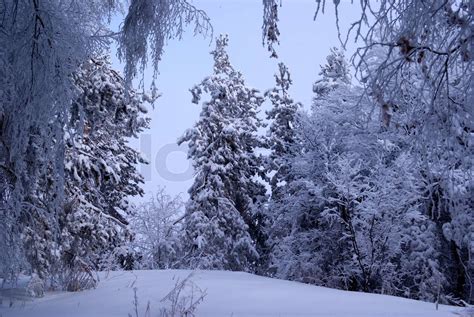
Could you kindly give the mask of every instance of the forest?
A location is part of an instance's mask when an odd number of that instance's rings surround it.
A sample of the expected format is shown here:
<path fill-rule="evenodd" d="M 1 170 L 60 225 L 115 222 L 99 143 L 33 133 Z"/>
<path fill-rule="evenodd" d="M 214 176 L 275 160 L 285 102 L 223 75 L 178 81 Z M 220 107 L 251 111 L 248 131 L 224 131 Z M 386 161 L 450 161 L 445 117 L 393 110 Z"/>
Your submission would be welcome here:
<path fill-rule="evenodd" d="M 41 290 L 78 291 L 98 287 L 97 271 L 188 269 L 237 271 L 343 290 L 392 295 L 436 303 L 468 307 L 474 304 L 474 90 L 473 77 L 474 41 L 474 2 L 467 0 L 359 0 L 351 5 L 360 7 L 360 15 L 347 30 L 340 27 L 339 0 L 314 0 L 314 20 L 332 9 L 336 12 L 333 27 L 337 29 L 341 46 L 331 48 L 312 85 L 312 104 L 305 107 L 290 92 L 293 82 L 290 68 L 279 59 L 279 15 L 290 1 L 263 0 L 261 37 L 269 59 L 278 60 L 273 87 L 251 87 L 234 64 L 228 50 L 232 37 L 213 33 L 212 21 L 199 6 L 199 1 L 183 0 L 0 0 L 0 279 L 3 284 L 13 283 L 27 274 Z M 185 93 L 200 110 L 199 118 L 176 143 L 185 146 L 195 174 L 187 196 L 170 195 L 163 186 L 147 200 L 137 204 L 130 198 L 144 196 L 144 178 L 138 166 L 151 163 L 129 143 L 150 127 L 149 105 L 160 104 L 159 83 L 143 83 L 144 71 L 151 70 L 156 80 L 167 42 L 178 40 L 187 29 L 214 41 L 209 57 L 214 63 L 207 76 Z M 125 69 L 113 69 L 111 48 L 115 48 Z M 111 19 L 119 14 L 124 17 L 117 32 L 111 28 Z M 356 53 L 348 55 L 344 49 L 349 41 L 357 41 Z M 268 111 L 261 110 L 264 103 L 272 105 Z"/>

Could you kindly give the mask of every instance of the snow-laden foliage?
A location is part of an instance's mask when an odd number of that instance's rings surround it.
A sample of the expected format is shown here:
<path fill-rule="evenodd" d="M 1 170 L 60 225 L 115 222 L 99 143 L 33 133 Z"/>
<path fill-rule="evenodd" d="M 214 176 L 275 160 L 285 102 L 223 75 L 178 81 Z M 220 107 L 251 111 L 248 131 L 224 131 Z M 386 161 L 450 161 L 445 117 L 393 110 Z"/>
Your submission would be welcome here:
<path fill-rule="evenodd" d="M 381 110 L 380 120 L 384 130 L 403 139 L 403 147 L 419 164 L 418 169 L 420 178 L 423 182 L 423 197 L 424 204 L 421 210 L 422 214 L 436 223 L 436 233 L 439 240 L 439 250 L 442 255 L 442 267 L 446 268 L 445 272 L 448 286 L 444 291 L 452 297 L 472 300 L 474 264 L 472 260 L 472 225 L 474 221 L 473 202 L 473 185 L 467 180 L 473 178 L 473 154 L 472 139 L 474 107 L 472 107 L 472 91 L 464 91 L 457 88 L 472 81 L 472 75 L 458 74 L 451 74 L 451 80 L 443 84 L 451 92 L 449 98 L 442 93 L 436 97 L 432 94 L 441 89 L 438 85 L 429 86 L 426 82 L 426 74 L 420 73 L 419 64 L 410 62 L 397 71 L 399 76 L 386 81 L 383 91 L 397 91 L 390 101 L 382 100 L 372 85 L 368 89 Z M 369 53 L 371 66 L 365 71 L 369 74 L 380 67 L 387 55 L 387 48 L 380 48 Z M 443 75 L 432 74 L 433 78 Z M 453 65 L 448 67 L 460 67 Z"/>
<path fill-rule="evenodd" d="M 81 93 L 73 104 L 70 120 L 70 127 L 78 129 L 85 128 L 82 134 L 72 132 L 71 137 L 66 140 L 66 189 L 67 205 L 60 219 L 62 227 L 62 250 L 66 255 L 66 262 L 79 258 L 95 268 L 100 268 L 100 259 L 109 254 L 113 256 L 115 250 L 131 238 L 127 217 L 132 210 L 127 197 L 143 195 L 143 191 L 140 186 L 144 181 L 137 169 L 137 163 L 147 163 L 136 150 L 132 149 L 128 143 L 128 138 L 135 138 L 148 127 L 149 120 L 145 115 L 146 111 L 145 102 L 151 98 L 127 89 L 124 79 L 110 67 L 108 59 L 101 58 L 92 60 L 82 66 L 81 70 L 74 74 L 75 82 Z"/>
<path fill-rule="evenodd" d="M 278 56 L 274 45 L 279 44 L 279 40 L 280 32 L 278 28 L 278 20 L 279 22 L 278 13 L 278 0 L 263 0 L 263 16 L 262 35 L 262 39 L 263 45 L 267 44 L 267 50 L 271 53 L 270 57 L 274 58 L 278 58 Z"/>
<path fill-rule="evenodd" d="M 57 218 L 63 196 L 64 178 L 64 158 L 63 127 L 67 120 L 69 107 L 75 91 L 70 74 L 95 51 L 101 47 L 102 43 L 92 36 L 94 32 L 102 30 L 105 14 L 110 10 L 103 3 L 93 2 L 83 5 L 72 5 L 76 1 L 21 1 L 5 0 L 0 6 L 2 17 L 0 24 L 0 118 L 2 149 L 0 153 L 2 173 L 5 182 L 10 185 L 9 197 L 0 208 L 2 220 L 0 229 L 8 238 L 1 241 L 3 251 L 12 254 L 5 260 L 11 265 L 21 262 L 21 249 L 18 245 L 22 241 L 20 224 L 27 221 L 31 223 L 36 214 L 42 214 L 45 222 L 37 225 L 48 228 L 49 234 L 58 236 Z M 40 180 L 44 182 L 49 174 L 48 194 L 44 200 L 46 208 L 38 210 L 32 197 Z"/>
<path fill-rule="evenodd" d="M 277 195 L 278 187 L 290 178 L 288 162 L 285 162 L 293 152 L 294 144 L 296 140 L 295 135 L 295 127 L 297 112 L 303 105 L 294 101 L 289 94 L 289 90 L 292 82 L 289 70 L 283 63 L 278 63 L 279 73 L 275 74 L 276 86 L 265 93 L 265 97 L 268 98 L 272 105 L 272 109 L 267 112 L 267 120 L 271 121 L 267 134 L 267 146 L 270 151 L 267 161 L 267 172 L 271 177 L 270 182 L 273 197 Z"/>
<path fill-rule="evenodd" d="M 55 177 L 54 170 L 48 169 L 49 175 L 45 182 L 38 178 L 28 211 L 20 221 L 23 247 L 30 268 L 42 278 L 52 276 L 59 287 L 69 287 L 71 276 L 103 267 L 109 262 L 124 267 L 130 266 L 121 248 L 133 237 L 128 227 L 127 215 L 131 212 L 127 197 L 144 194 L 139 185 L 144 181 L 137 169 L 137 163 L 145 163 L 138 152 L 128 145 L 128 139 L 135 137 L 148 127 L 149 120 L 145 116 L 146 108 L 143 103 L 150 98 L 126 88 L 124 79 L 110 67 L 109 61 L 105 58 L 93 59 L 82 65 L 80 70 L 72 74 L 75 84 L 80 93 L 72 104 L 68 124 L 64 124 L 65 138 L 64 170 L 65 176 L 65 203 L 55 216 L 58 228 L 51 227 L 56 223 L 51 220 L 51 215 L 44 200 L 48 198 L 50 179 Z"/>
<path fill-rule="evenodd" d="M 385 84 L 391 80 L 404 80 L 400 73 L 404 68 L 412 63 L 417 64 L 419 72 L 425 75 L 422 80 L 425 88 L 431 90 L 426 97 L 431 102 L 442 95 L 446 98 L 453 98 L 454 89 L 450 91 L 446 88 L 456 75 L 463 74 L 472 77 L 472 51 L 473 31 L 472 27 L 473 11 L 471 0 L 435 0 L 427 3 L 414 0 L 405 0 L 394 2 L 387 0 L 383 0 L 377 3 L 372 3 L 368 0 L 363 0 L 359 2 L 361 10 L 360 18 L 353 22 L 347 31 L 346 38 L 342 39 L 339 21 L 338 8 L 341 1 L 333 1 L 336 11 L 337 24 L 341 42 L 345 45 L 352 35 L 362 45 L 354 57 L 354 63 L 362 79 L 367 76 L 362 69 L 368 64 L 367 55 L 374 49 L 384 47 L 388 49 L 384 57 L 384 61 L 378 65 L 370 75 L 371 84 L 381 89 L 382 97 L 388 100 L 392 97 L 397 95 L 397 90 L 386 89 Z M 472 90 L 467 83 L 459 83 L 456 88 L 464 94 Z M 320 11 L 324 12 L 325 0 L 317 0 L 318 4 L 315 19 Z M 439 86 L 439 89 L 433 90 L 433 86 Z"/>
<path fill-rule="evenodd" d="M 272 227 L 269 234 L 272 251 L 272 272 L 279 277 L 345 289 L 395 294 L 436 301 L 440 293 L 448 296 L 451 291 L 446 276 L 450 274 L 443 266 L 443 238 L 439 235 L 436 223 L 426 213 L 425 185 L 418 160 L 409 147 L 405 135 L 386 130 L 376 114 L 376 107 L 370 99 L 362 97 L 363 89 L 351 86 L 347 78 L 347 68 L 334 72 L 325 71 L 343 56 L 334 49 L 321 73 L 323 77 L 314 85 L 316 93 L 311 114 L 302 114 L 296 125 L 298 154 L 289 156 L 292 178 L 284 187 L 285 196 L 271 203 L 273 207 Z"/>
<path fill-rule="evenodd" d="M 135 209 L 130 218 L 131 229 L 135 235 L 132 245 L 134 250 L 139 254 L 140 262 L 137 267 L 143 269 L 166 269 L 175 268 L 178 266 L 182 252 L 181 222 L 183 219 L 184 208 L 184 203 L 181 196 L 171 196 L 166 193 L 164 188 L 159 188 L 157 192 L 147 201 L 141 204 Z"/>
<path fill-rule="evenodd" d="M 254 214 L 259 204 L 260 197 L 264 195 L 265 189 L 255 178 L 259 172 L 260 161 L 255 151 L 260 142 L 256 133 L 261 124 L 257 116 L 258 109 L 263 101 L 257 90 L 247 87 L 241 74 L 232 67 L 226 49 L 228 42 L 227 36 L 220 36 L 216 41 L 216 48 L 212 52 L 214 59 L 214 73 L 192 89 L 193 103 L 199 103 L 202 93 L 209 94 L 209 100 L 202 103 L 202 109 L 199 120 L 192 129 L 188 130 L 179 142 L 187 142 L 189 147 L 188 157 L 192 159 L 196 175 L 194 182 L 189 191 L 190 197 L 186 207 L 185 232 L 188 248 L 184 260 L 190 267 L 208 269 L 250 270 L 259 256 L 257 251 L 256 240 L 259 235 L 259 226 Z"/>
<path fill-rule="evenodd" d="M 331 54 L 326 57 L 327 63 L 321 67 L 321 70 L 319 74 L 322 78 L 316 81 L 313 86 L 313 91 L 318 99 L 319 98 L 326 95 L 330 92 L 342 85 L 346 85 L 350 84 L 350 80 L 349 69 L 348 65 L 343 53 L 339 49 L 335 48 L 331 48 Z"/>
<path fill-rule="evenodd" d="M 181 38 L 185 28 L 192 23 L 194 24 L 194 34 L 212 35 L 212 27 L 209 19 L 204 11 L 198 9 L 186 0 L 132 0 L 119 35 L 119 57 L 126 63 L 125 70 L 126 79 L 131 79 L 136 76 L 138 72 L 143 73 L 148 64 L 149 56 L 153 60 L 151 61 L 156 77 L 158 69 L 158 64 L 163 54 L 165 43 L 172 38 Z"/>
<path fill-rule="evenodd" d="M 441 262 L 447 282 L 444 292 L 452 297 L 472 300 L 474 264 L 472 260 L 472 250 L 474 214 L 473 203 L 473 185 L 467 180 L 473 178 L 472 122 L 474 108 L 468 100 L 469 96 L 462 96 L 458 91 L 452 94 L 459 97 L 459 103 L 455 105 L 441 96 L 432 105 L 425 97 L 429 90 L 420 91 L 424 80 L 417 70 L 415 65 L 409 65 L 400 74 L 405 78 L 400 84 L 400 91 L 393 104 L 383 104 L 382 109 L 381 120 L 384 128 L 388 133 L 397 135 L 403 139 L 403 146 L 418 163 L 418 171 L 420 179 L 423 183 L 422 189 L 423 205 L 420 210 L 422 214 L 435 222 L 436 235 L 439 240 L 438 250 L 441 254 Z M 464 77 L 455 80 L 463 81 L 471 79 Z M 387 85 L 389 90 L 394 86 Z M 398 84 L 392 80 L 393 85 Z"/>
<path fill-rule="evenodd" d="M 438 0 L 428 2 L 411 0 L 393 2 L 383 0 L 375 4 L 365 0 L 360 2 L 362 10 L 360 18 L 351 25 L 344 43 L 353 34 L 362 46 L 353 57 L 353 64 L 356 68 L 357 78 L 366 83 L 366 93 L 370 94 L 380 109 L 380 117 L 384 129 L 404 135 L 415 161 L 419 161 L 419 172 L 424 183 L 424 203 L 422 214 L 434 221 L 437 235 L 440 240 L 439 249 L 443 260 L 442 267 L 446 268 L 447 287 L 444 291 L 454 298 L 462 298 L 472 301 L 474 295 L 472 250 L 474 214 L 472 181 L 473 177 L 473 117 L 474 113 L 472 81 L 473 41 L 473 10 L 472 1 Z M 317 7 L 324 10 L 325 0 L 320 0 Z M 340 1 L 333 1 L 337 11 Z"/>
<path fill-rule="evenodd" d="M 109 27 L 111 17 L 128 3 L 118 0 L 105 1 L 41 0 L 24 1 L 6 0 L 0 3 L 1 16 L 0 25 L 0 131 L 1 146 L 0 157 L 2 195 L 0 210 L 1 250 L 10 256 L 2 258 L 2 271 L 18 272 L 25 263 L 22 250 L 22 224 L 26 222 L 33 232 L 44 231 L 55 240 L 59 239 L 59 213 L 64 207 L 65 175 L 64 171 L 65 133 L 68 123 L 71 101 L 79 95 L 72 75 L 82 65 L 93 57 L 106 51 L 114 41 L 118 41 L 122 59 L 126 66 L 127 80 L 136 75 L 137 64 L 145 65 L 149 51 L 145 48 L 150 47 L 153 53 L 153 65 L 156 69 L 166 40 L 181 36 L 185 26 L 194 23 L 196 32 L 202 32 L 209 29 L 208 19 L 204 13 L 196 9 L 186 1 L 131 1 L 125 22 L 118 33 L 112 33 Z M 48 190 L 40 197 L 35 197 L 38 186 Z M 30 241 L 31 252 L 35 252 L 34 241 Z M 39 223 L 33 219 L 44 219 Z"/>

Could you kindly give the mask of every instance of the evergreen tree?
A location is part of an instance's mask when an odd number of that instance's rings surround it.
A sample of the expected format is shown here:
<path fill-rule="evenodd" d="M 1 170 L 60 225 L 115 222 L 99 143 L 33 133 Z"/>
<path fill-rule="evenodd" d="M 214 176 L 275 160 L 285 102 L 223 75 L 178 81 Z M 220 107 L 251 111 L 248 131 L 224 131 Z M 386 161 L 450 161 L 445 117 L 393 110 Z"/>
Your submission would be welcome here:
<path fill-rule="evenodd" d="M 195 172 L 195 180 L 189 191 L 190 197 L 186 207 L 186 215 L 184 228 L 189 251 L 184 260 L 187 265 L 193 268 L 252 271 L 259 256 L 257 251 L 256 240 L 259 230 L 259 224 L 255 219 L 254 213 L 264 193 L 264 188 L 255 178 L 259 173 L 259 159 L 255 151 L 260 142 L 256 131 L 262 125 L 256 114 L 263 100 L 256 90 L 247 87 L 241 74 L 232 67 L 226 49 L 228 42 L 227 36 L 220 36 L 216 41 L 216 48 L 211 53 L 214 59 L 214 73 L 192 89 L 193 103 L 198 103 L 203 92 L 210 95 L 209 101 L 203 102 L 200 118 L 193 128 L 187 131 L 179 143 L 187 142 L 189 147 L 188 157 L 193 160 Z"/>
<path fill-rule="evenodd" d="M 150 97 L 126 89 L 124 79 L 116 72 L 110 68 L 110 63 L 105 57 L 88 61 L 75 76 L 75 82 L 81 94 L 73 104 L 69 125 L 77 129 L 85 128 L 82 132 L 74 131 L 66 144 L 66 192 L 67 204 L 60 218 L 62 229 L 62 249 L 67 265 L 74 265 L 73 261 L 80 260 L 96 270 L 106 264 L 100 261 L 111 255 L 110 261 L 118 261 L 113 252 L 121 252 L 120 247 L 124 246 L 132 237 L 127 218 L 132 210 L 127 198 L 144 194 L 140 186 L 144 181 L 137 169 L 137 163 L 146 163 L 138 151 L 132 149 L 128 143 L 129 138 L 135 138 L 148 127 L 149 119 L 143 115 L 148 111 L 144 104 Z M 130 266 L 124 262 L 123 266 Z"/>
<path fill-rule="evenodd" d="M 357 105 L 357 92 L 349 86 L 347 63 L 340 52 L 334 49 L 327 59 L 328 64 L 322 67 L 322 79 L 315 83 L 314 88 L 316 94 L 312 115 L 300 114 L 295 123 L 293 153 L 288 153 L 284 156 L 289 163 L 291 177 L 287 180 L 287 184 L 280 190 L 285 194 L 277 199 L 272 199 L 271 204 L 272 227 L 269 234 L 269 240 L 272 247 L 272 270 L 278 277 L 287 278 L 328 286 L 341 287 L 334 279 L 336 274 L 330 272 L 339 270 L 337 264 L 349 247 L 346 243 L 336 243 L 340 237 L 338 233 L 341 229 L 340 223 L 330 224 L 325 221 L 322 213 L 329 198 L 334 192 L 328 179 L 328 174 L 335 166 L 338 156 L 345 148 L 353 143 L 347 138 L 353 136 L 354 121 L 352 109 Z"/>
<path fill-rule="evenodd" d="M 131 210 L 127 197 L 144 194 L 140 186 L 144 180 L 137 170 L 137 163 L 145 163 L 138 152 L 128 145 L 129 138 L 134 138 L 148 126 L 149 120 L 143 115 L 146 111 L 144 103 L 149 97 L 126 89 L 124 81 L 120 75 L 110 68 L 110 63 L 106 58 L 92 59 L 83 65 L 73 76 L 80 95 L 72 102 L 69 123 L 63 127 L 69 127 L 65 133 L 64 171 L 65 175 L 65 202 L 62 209 L 56 214 L 49 210 L 45 201 L 50 195 L 50 180 L 40 181 L 35 185 L 35 192 L 30 196 L 29 217 L 21 220 L 24 227 L 24 247 L 30 268 L 42 278 L 52 277 L 59 287 L 72 288 L 67 276 L 74 276 L 74 272 L 101 269 L 111 260 L 118 267 L 130 267 L 130 263 L 124 263 L 129 258 L 122 248 L 133 238 L 129 229 L 127 217 Z M 52 227 L 50 222 L 53 217 L 58 219 L 59 231 Z"/>
<path fill-rule="evenodd" d="M 278 63 L 278 73 L 274 75 L 276 83 L 275 87 L 265 93 L 265 97 L 269 99 L 272 105 L 272 109 L 266 112 L 267 120 L 271 121 L 266 138 L 266 145 L 270 152 L 265 161 L 265 171 L 271 187 L 271 196 L 262 221 L 265 225 L 264 227 L 265 233 L 264 237 L 265 245 L 261 253 L 262 257 L 261 265 L 268 270 L 270 260 L 271 246 L 270 238 L 274 239 L 271 228 L 273 224 L 279 226 L 277 213 L 280 208 L 285 195 L 289 195 L 287 185 L 293 178 L 290 168 L 291 161 L 297 150 L 297 143 L 295 130 L 297 121 L 298 112 L 302 105 L 293 101 L 288 93 L 292 83 L 290 72 L 284 63 Z"/>
<path fill-rule="evenodd" d="M 292 82 L 288 68 L 282 63 L 278 63 L 279 72 L 275 75 L 276 87 L 266 92 L 265 95 L 269 99 L 272 104 L 272 109 L 267 112 L 267 120 L 271 121 L 267 136 L 268 147 L 271 151 L 268 157 L 267 164 L 267 174 L 272 174 L 270 182 L 272 190 L 272 197 L 276 198 L 278 189 L 284 182 L 288 182 L 290 177 L 288 162 L 286 161 L 293 152 L 296 141 L 295 128 L 298 110 L 301 108 L 301 104 L 293 101 L 289 95 L 289 89 L 292 84 Z"/>
<path fill-rule="evenodd" d="M 335 47 L 330 49 L 330 53 L 326 59 L 327 63 L 323 66 L 321 66 L 321 70 L 319 74 L 322 78 L 316 81 L 313 86 L 313 91 L 316 95 L 316 98 L 326 95 L 335 89 L 341 86 L 346 86 L 350 83 L 349 68 L 343 52 L 337 48 Z"/>

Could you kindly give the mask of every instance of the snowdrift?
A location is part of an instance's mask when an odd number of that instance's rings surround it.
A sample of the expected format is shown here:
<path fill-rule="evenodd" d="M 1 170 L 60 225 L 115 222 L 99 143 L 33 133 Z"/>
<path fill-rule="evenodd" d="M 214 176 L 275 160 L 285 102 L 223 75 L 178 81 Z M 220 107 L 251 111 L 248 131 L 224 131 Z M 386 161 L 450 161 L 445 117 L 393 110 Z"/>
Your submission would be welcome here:
<path fill-rule="evenodd" d="M 208 294 L 196 310 L 196 317 L 242 317 L 265 316 L 286 317 L 309 316 L 342 317 L 454 317 L 458 308 L 440 305 L 437 311 L 434 304 L 390 296 L 378 295 L 343 291 L 282 280 L 267 278 L 239 272 L 207 271 L 196 271 L 191 280 Z M 99 272 L 100 282 L 96 289 L 73 293 L 62 292 L 48 293 L 42 298 L 23 300 L 12 300 L 7 295 L 9 290 L 3 290 L 3 296 L 0 306 L 0 317 L 120 317 L 135 316 L 134 299 L 134 287 L 137 292 L 139 317 L 146 316 L 154 317 L 159 316 L 160 310 L 168 303 L 161 301 L 173 288 L 178 279 L 182 280 L 191 272 L 183 270 L 157 270 L 153 271 Z M 146 311 L 149 304 L 148 316 Z"/>

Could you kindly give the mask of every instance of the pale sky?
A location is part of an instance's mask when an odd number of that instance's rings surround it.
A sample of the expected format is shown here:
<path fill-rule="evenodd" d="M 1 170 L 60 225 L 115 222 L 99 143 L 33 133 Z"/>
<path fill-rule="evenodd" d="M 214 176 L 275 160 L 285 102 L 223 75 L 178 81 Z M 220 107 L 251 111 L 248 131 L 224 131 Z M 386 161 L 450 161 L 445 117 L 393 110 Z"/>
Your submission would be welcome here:
<path fill-rule="evenodd" d="M 319 15 L 317 20 L 313 21 L 316 4 L 314 0 L 284 0 L 279 12 L 280 45 L 277 49 L 279 60 L 269 58 L 269 52 L 262 45 L 261 29 L 263 9 L 261 0 L 194 0 L 194 4 L 205 11 L 211 19 L 215 37 L 224 32 L 229 35 L 229 55 L 234 68 L 242 72 L 249 86 L 259 89 L 262 93 L 274 86 L 274 74 L 277 70 L 277 63 L 282 60 L 289 68 L 293 81 L 291 92 L 293 99 L 302 102 L 305 108 L 309 109 L 313 95 L 312 84 L 318 78 L 319 66 L 323 64 L 331 46 L 340 47 L 336 29 L 334 11 L 332 1 L 328 1 L 325 15 Z M 133 146 L 140 149 L 152 164 L 145 166 L 140 166 L 140 170 L 146 179 L 144 187 L 147 197 L 160 186 L 165 186 L 170 194 L 183 193 L 183 197 L 187 197 L 186 193 L 192 182 L 190 175 L 182 172 L 188 169 L 190 164 L 187 160 L 185 147 L 177 148 L 176 141 L 199 118 L 200 106 L 191 103 L 190 88 L 212 73 L 212 57 L 209 53 L 214 47 L 214 42 L 210 43 L 211 39 L 200 36 L 193 37 L 191 29 L 181 41 L 173 40 L 167 45 L 159 68 L 160 72 L 157 83 L 158 89 L 163 96 L 156 101 L 155 109 L 150 109 L 149 115 L 152 119 L 150 129 L 141 135 L 140 140 L 132 142 Z M 340 7 L 341 20 L 349 22 L 355 20 L 360 11 L 357 6 L 343 0 Z M 347 57 L 351 55 L 355 46 L 349 43 Z M 149 84 L 151 80 L 151 70 L 145 77 Z M 121 65 L 114 59 L 115 68 L 122 69 Z M 133 200 L 139 203 L 143 198 Z"/>

